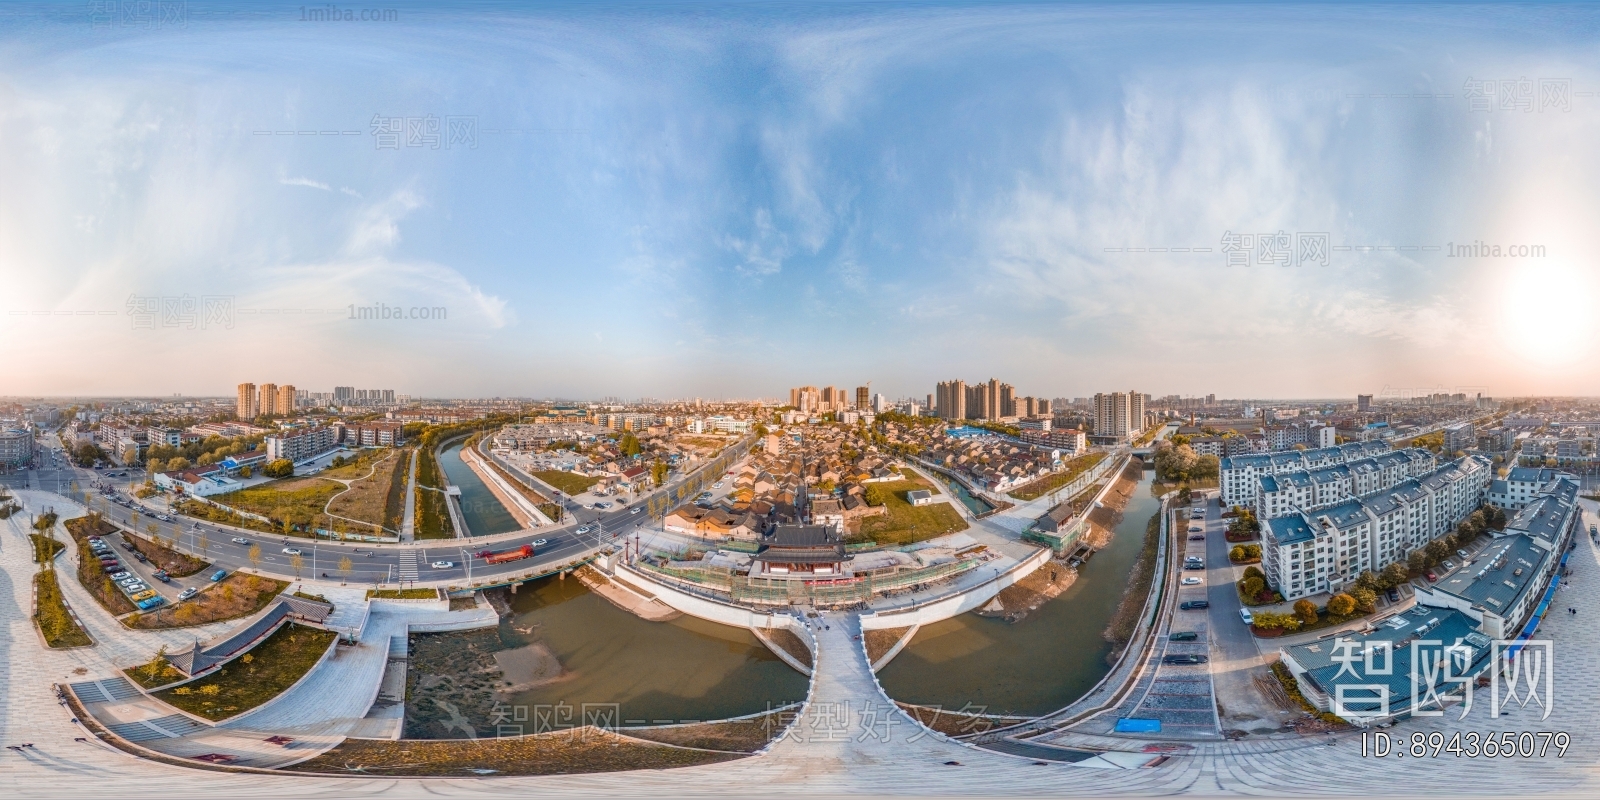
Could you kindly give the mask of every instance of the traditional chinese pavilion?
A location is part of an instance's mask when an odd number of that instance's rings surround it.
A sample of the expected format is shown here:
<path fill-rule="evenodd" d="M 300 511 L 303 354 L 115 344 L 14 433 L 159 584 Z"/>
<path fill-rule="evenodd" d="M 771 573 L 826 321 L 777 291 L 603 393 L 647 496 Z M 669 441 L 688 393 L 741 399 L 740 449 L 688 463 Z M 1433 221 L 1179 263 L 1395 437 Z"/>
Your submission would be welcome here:
<path fill-rule="evenodd" d="M 759 549 L 753 557 L 750 578 L 803 579 L 835 579 L 847 576 L 845 548 L 837 528 L 831 525 L 780 525 L 773 527 L 761 537 Z"/>

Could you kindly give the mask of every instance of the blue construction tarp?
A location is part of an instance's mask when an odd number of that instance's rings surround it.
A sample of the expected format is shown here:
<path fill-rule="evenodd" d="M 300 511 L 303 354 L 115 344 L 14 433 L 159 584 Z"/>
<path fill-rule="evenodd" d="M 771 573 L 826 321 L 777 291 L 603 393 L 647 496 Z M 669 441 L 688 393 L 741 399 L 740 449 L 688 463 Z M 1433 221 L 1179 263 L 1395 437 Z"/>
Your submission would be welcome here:
<path fill-rule="evenodd" d="M 1116 722 L 1115 732 L 1122 733 L 1159 733 L 1161 729 L 1161 721 L 1157 719 L 1121 718 Z"/>

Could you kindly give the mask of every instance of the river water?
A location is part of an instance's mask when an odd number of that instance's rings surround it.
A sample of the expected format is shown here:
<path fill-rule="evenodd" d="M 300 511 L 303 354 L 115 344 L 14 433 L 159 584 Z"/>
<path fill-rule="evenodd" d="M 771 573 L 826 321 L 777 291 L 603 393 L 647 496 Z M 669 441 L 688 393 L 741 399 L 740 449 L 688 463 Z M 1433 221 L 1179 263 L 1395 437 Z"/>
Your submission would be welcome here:
<path fill-rule="evenodd" d="M 442 449 L 439 455 L 439 464 L 450 483 L 460 487 L 460 506 L 470 536 L 484 536 L 518 530 L 522 527 L 484 483 L 461 459 L 461 441 Z"/>
<path fill-rule="evenodd" d="M 538 642 L 561 662 L 561 677 L 515 694 L 511 705 L 552 706 L 564 702 L 578 709 L 584 704 L 616 704 L 623 724 L 656 724 L 664 721 L 709 720 L 752 714 L 804 699 L 809 680 L 774 655 L 748 631 L 684 616 L 668 622 L 648 622 L 614 606 L 570 577 L 565 580 L 552 577 L 521 585 L 512 602 L 513 614 L 501 624 L 502 640 L 516 647 Z"/>
<path fill-rule="evenodd" d="M 1111 645 L 1101 636 L 1121 599 L 1131 569 L 1141 549 L 1148 519 L 1159 510 L 1159 500 L 1150 496 L 1151 472 L 1146 471 L 1128 504 L 1108 546 L 1094 555 L 1082 568 L 1078 579 L 1066 592 L 1014 624 L 969 613 L 921 628 L 911 643 L 878 674 L 887 693 L 896 700 L 951 709 L 967 708 L 978 713 L 1036 715 L 1062 708 L 1088 692 L 1111 669 L 1106 659 Z"/>

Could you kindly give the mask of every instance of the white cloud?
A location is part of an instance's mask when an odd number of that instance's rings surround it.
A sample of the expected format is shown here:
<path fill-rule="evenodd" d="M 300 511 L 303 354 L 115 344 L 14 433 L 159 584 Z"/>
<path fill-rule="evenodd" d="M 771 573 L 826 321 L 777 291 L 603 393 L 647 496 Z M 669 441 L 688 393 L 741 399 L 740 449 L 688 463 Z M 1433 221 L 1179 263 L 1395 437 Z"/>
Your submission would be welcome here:
<path fill-rule="evenodd" d="M 279 184 L 290 186 L 301 186 L 318 189 L 326 192 L 332 190 L 328 184 L 319 182 L 306 178 L 298 177 L 292 178 L 280 177 Z"/>

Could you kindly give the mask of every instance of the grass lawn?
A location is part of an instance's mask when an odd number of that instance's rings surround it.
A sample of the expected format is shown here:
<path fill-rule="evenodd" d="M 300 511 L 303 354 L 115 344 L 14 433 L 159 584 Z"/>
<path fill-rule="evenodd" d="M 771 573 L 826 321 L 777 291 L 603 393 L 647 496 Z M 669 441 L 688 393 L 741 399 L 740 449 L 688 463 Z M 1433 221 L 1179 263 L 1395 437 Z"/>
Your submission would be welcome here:
<path fill-rule="evenodd" d="M 249 652 L 208 676 L 176 688 L 156 693 L 157 698 L 187 712 L 215 721 L 225 719 L 252 709 L 279 695 L 306 674 L 318 661 L 335 640 L 336 633 L 290 623 L 285 625 Z"/>
<path fill-rule="evenodd" d="M 57 582 L 57 573 L 52 569 L 47 569 L 35 575 L 34 580 L 37 597 L 37 605 L 34 616 L 35 623 L 49 646 L 53 648 L 65 648 L 86 646 L 94 644 L 82 627 L 78 625 L 69 612 Z"/>
<path fill-rule="evenodd" d="M 426 589 L 418 588 L 410 589 L 386 590 L 368 590 L 366 594 L 367 598 L 372 599 L 438 599 L 438 590 L 430 588 Z"/>
<path fill-rule="evenodd" d="M 534 476 L 568 495 L 576 495 L 586 491 L 600 479 L 557 470 L 545 470 L 530 473 Z"/>
<path fill-rule="evenodd" d="M 274 526 L 256 519 L 243 517 L 232 511 L 196 501 L 191 499 L 183 501 L 175 506 L 178 513 L 191 517 L 247 529 L 282 535 L 284 531 L 278 526 Z M 306 535 L 296 531 L 295 535 Z"/>
<path fill-rule="evenodd" d="M 349 490 L 333 499 L 327 508 L 330 514 L 370 523 L 392 532 L 398 532 L 402 521 L 407 468 L 409 461 L 409 451 L 390 454 L 390 458 L 362 468 L 362 475 L 366 475 L 366 470 L 372 469 L 372 476 L 353 481 Z"/>
<path fill-rule="evenodd" d="M 912 506 L 905 495 L 912 490 L 929 488 L 926 481 L 919 481 L 904 480 L 871 484 L 888 490 L 887 515 L 862 518 L 859 532 L 846 537 L 847 542 L 875 541 L 880 544 L 908 544 L 967 529 L 969 525 L 947 501 L 921 506 Z"/>
<path fill-rule="evenodd" d="M 129 617 L 124 623 L 135 629 L 159 629 L 185 627 L 249 616 L 262 609 L 287 587 L 288 583 L 268 578 L 235 572 L 188 600 Z"/>
<path fill-rule="evenodd" d="M 446 504 L 445 496 L 442 492 L 426 490 L 422 487 L 444 488 L 445 480 L 432 447 L 426 446 L 419 449 L 417 476 L 418 489 L 415 493 L 415 535 L 417 539 L 454 539 L 454 530 Z"/>
<path fill-rule="evenodd" d="M 333 478 L 346 481 L 359 479 L 366 476 L 374 463 L 382 460 L 393 455 L 393 451 L 386 449 L 365 449 L 359 451 L 353 456 L 346 456 L 350 461 L 342 466 L 326 468 L 315 477 Z"/>
<path fill-rule="evenodd" d="M 66 520 L 63 525 L 76 542 L 79 554 L 77 578 L 81 585 L 114 617 L 133 612 L 136 608 L 114 584 L 102 569 L 98 559 L 93 558 L 86 539 L 89 535 L 106 536 L 117 532 L 117 528 L 96 515 Z"/>
<path fill-rule="evenodd" d="M 1063 469 L 1008 492 L 1009 496 L 1019 500 L 1030 501 L 1043 496 L 1070 483 L 1081 475 L 1106 458 L 1108 454 L 1103 452 L 1095 452 L 1076 458 L 1066 464 Z"/>
<path fill-rule="evenodd" d="M 208 498 L 217 503 L 268 517 L 280 525 L 287 518 L 298 524 L 321 515 L 329 499 L 345 489 L 344 485 L 336 481 L 315 477 L 283 479 Z"/>

